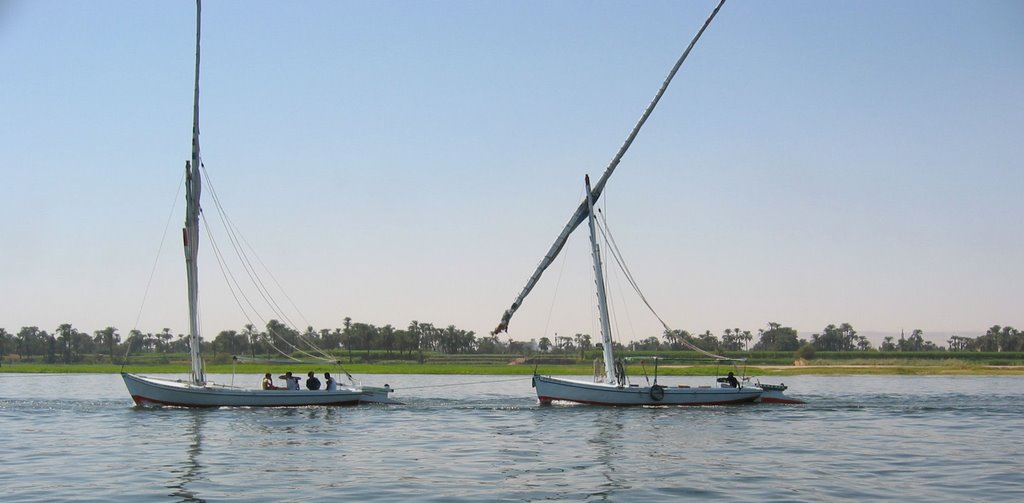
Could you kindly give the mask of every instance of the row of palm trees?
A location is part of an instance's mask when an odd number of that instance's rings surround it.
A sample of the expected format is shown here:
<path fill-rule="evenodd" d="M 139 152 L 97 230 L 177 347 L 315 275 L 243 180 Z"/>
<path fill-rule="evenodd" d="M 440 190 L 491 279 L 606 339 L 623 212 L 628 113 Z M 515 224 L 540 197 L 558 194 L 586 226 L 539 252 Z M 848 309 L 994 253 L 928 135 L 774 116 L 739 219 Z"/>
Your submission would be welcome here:
<path fill-rule="evenodd" d="M 770 321 L 765 328 L 757 329 L 757 341 L 751 347 L 754 337 L 752 331 L 735 328 L 723 330 L 720 338 L 709 330 L 699 334 L 693 334 L 685 330 L 671 330 L 664 332 L 660 338 L 653 336 L 627 344 L 622 348 L 635 351 L 686 350 L 690 344 L 710 352 L 761 351 L 785 352 L 794 351 L 806 346 L 818 351 L 867 351 L 875 349 L 870 341 L 849 323 L 829 324 L 822 330 L 811 335 L 810 339 L 801 338 L 795 329 Z M 984 335 L 973 337 L 952 335 L 948 341 L 948 351 L 1024 352 L 1024 332 L 1009 326 L 994 325 Z M 909 336 L 903 333 L 898 339 L 888 335 L 877 349 L 881 351 L 897 351 L 910 352 L 947 350 L 925 339 L 923 330 L 914 329 Z M 556 352 L 567 353 L 590 350 L 590 335 L 577 334 L 572 337 L 556 336 L 554 342 L 546 337 L 540 339 L 539 349 L 544 352 Z"/>
<path fill-rule="evenodd" d="M 249 323 L 240 330 L 224 330 L 203 344 L 203 350 L 214 355 L 223 354 L 276 356 L 311 352 L 330 352 L 383 351 L 385 355 L 410 355 L 414 353 L 435 352 L 454 354 L 475 352 L 498 353 L 525 350 L 524 344 L 509 340 L 504 342 L 494 336 L 478 339 L 473 331 L 467 331 L 452 325 L 443 328 L 413 320 L 406 329 L 397 329 L 390 324 L 380 327 L 365 323 L 354 323 L 346 317 L 342 328 L 316 330 L 312 326 L 300 331 L 272 319 L 262 330 Z M 0 357 L 13 354 L 22 359 L 37 357 L 48 363 L 73 363 L 82 361 L 86 354 L 107 354 L 113 362 L 118 356 L 130 353 L 181 353 L 189 351 L 186 334 L 173 334 L 169 327 L 155 333 L 145 333 L 132 329 L 124 340 L 116 327 L 107 327 L 91 334 L 81 331 L 69 324 L 62 324 L 51 334 L 35 326 L 24 327 L 15 335 L 0 327 Z"/>
<path fill-rule="evenodd" d="M 300 331 L 272 319 L 262 330 L 249 323 L 239 331 L 226 329 L 204 344 L 204 351 L 214 354 L 261 355 L 293 354 L 314 349 L 333 353 L 380 352 L 387 356 L 409 357 L 416 354 L 421 358 L 424 352 L 452 354 L 473 353 L 489 354 L 541 352 L 563 354 L 583 353 L 597 347 L 589 334 L 545 337 L 527 342 L 500 339 L 494 335 L 478 338 L 475 333 L 449 325 L 444 328 L 413 320 L 404 330 L 391 325 L 377 326 L 345 319 L 341 328 L 315 330 L 312 326 Z M 155 334 L 132 330 L 124 340 L 115 327 L 108 327 L 90 333 L 81 331 L 69 324 L 62 324 L 51 334 L 34 326 L 23 327 L 14 335 L 0 328 L 0 357 L 14 355 L 23 358 L 42 357 L 42 361 L 72 363 L 82 361 L 86 354 L 107 354 L 113 362 L 118 355 L 129 353 L 180 353 L 188 351 L 188 338 L 183 334 L 174 334 L 167 328 Z M 830 324 L 807 340 L 799 337 L 795 329 L 771 321 L 765 329 L 759 329 L 756 343 L 751 347 L 754 337 L 750 330 L 724 329 L 720 338 L 710 331 L 695 335 L 685 330 L 670 330 L 657 337 L 652 336 L 620 347 L 636 351 L 685 350 L 691 344 L 707 351 L 795 351 L 805 346 L 821 351 L 865 351 L 873 349 L 871 343 L 848 323 Z M 951 336 L 948 351 L 1024 352 L 1024 332 L 1009 326 L 994 325 L 979 337 Z M 946 349 L 924 339 L 924 331 L 915 328 L 909 336 L 887 337 L 878 349 L 882 351 L 933 351 Z"/>

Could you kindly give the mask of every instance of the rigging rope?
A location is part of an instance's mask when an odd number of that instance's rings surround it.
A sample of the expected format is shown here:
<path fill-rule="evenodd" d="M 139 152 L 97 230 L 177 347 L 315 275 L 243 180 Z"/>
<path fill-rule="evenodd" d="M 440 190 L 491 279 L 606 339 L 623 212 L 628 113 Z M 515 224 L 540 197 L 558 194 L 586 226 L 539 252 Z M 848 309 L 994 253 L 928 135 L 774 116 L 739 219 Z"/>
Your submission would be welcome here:
<path fill-rule="evenodd" d="M 153 265 L 144 292 L 143 298 L 137 316 L 133 325 L 133 330 L 137 328 L 152 283 L 159 261 L 160 256 L 168 233 L 169 228 L 174 216 L 174 214 L 184 181 L 184 173 L 180 180 L 172 205 L 171 210 L 166 221 L 165 226 Z"/>
<path fill-rule="evenodd" d="M 253 315 L 259 318 L 270 334 L 283 342 L 294 351 L 309 358 L 332 362 L 337 359 L 319 348 L 316 343 L 303 333 L 295 329 L 295 325 L 271 295 L 265 284 L 260 279 L 247 255 L 240 245 L 244 240 L 231 221 L 223 207 L 205 166 L 203 171 L 216 208 L 236 255 L 262 299 L 275 315 L 284 320 L 284 325 L 294 331 L 298 340 L 302 342 L 318 355 L 313 354 L 297 346 L 268 326 L 269 324 L 246 294 L 234 274 L 226 265 L 225 258 L 211 231 L 211 227 L 203 212 L 202 220 L 222 274 L 240 310 L 250 324 L 256 325 L 239 299 L 239 295 L 244 299 Z M 269 346 L 284 357 L 295 360 L 294 357 L 278 348 L 272 341 L 266 341 Z"/>
<path fill-rule="evenodd" d="M 654 309 L 643 293 L 628 267 L 627 267 L 620 251 L 612 236 L 603 212 L 598 211 L 601 225 L 597 227 L 610 246 L 610 254 L 614 259 L 630 284 L 643 302 L 654 316 L 662 325 L 666 333 L 671 332 L 671 329 Z M 681 344 L 692 350 L 718 360 L 732 360 L 732 358 L 712 353 L 701 348 L 691 343 L 684 338 L 679 339 Z"/>
<path fill-rule="evenodd" d="M 306 326 L 311 326 L 311 324 L 298 307 L 297 305 L 280 283 L 269 267 L 268 268 L 256 252 L 254 247 L 247 240 L 244 235 L 239 234 L 238 236 L 241 241 L 252 253 L 259 264 L 270 277 L 279 290 L 289 302 L 291 306 L 302 320 Z"/>
<path fill-rule="evenodd" d="M 181 177 L 169 212 L 158 248 L 137 314 L 135 321 L 129 333 L 129 340 L 131 337 L 131 333 L 137 330 L 139 322 L 143 313 L 152 283 L 168 233 L 185 179 L 184 172 Z M 122 360 L 121 370 L 124 371 L 125 363 L 130 352 L 130 344 L 128 344 L 126 350 L 124 358 Z"/>
<path fill-rule="evenodd" d="M 262 317 L 242 290 L 230 269 L 226 268 L 224 258 L 219 246 L 210 231 L 208 223 L 204 215 L 202 219 L 203 223 L 207 230 L 208 238 L 217 258 L 219 268 L 224 276 L 230 290 L 243 314 L 250 324 L 255 324 L 252 319 L 238 300 L 235 290 L 238 287 L 238 292 L 249 306 L 255 316 L 260 319 L 264 326 L 268 326 L 268 333 L 278 338 L 293 350 L 307 357 L 316 359 L 325 357 L 329 360 L 332 358 L 321 352 L 323 356 L 316 356 L 296 346 L 274 330 L 269 327 L 269 323 L 263 316 Z M 268 345 L 284 357 L 294 359 L 291 355 L 279 349 L 273 342 L 267 341 Z"/>
<path fill-rule="evenodd" d="M 213 197 L 214 203 L 236 255 L 257 291 L 278 318 L 282 318 L 288 326 L 295 327 L 296 325 L 280 307 L 263 283 L 245 252 L 240 245 L 240 234 L 222 206 L 209 174 L 204 168 L 203 173 Z"/>
<path fill-rule="evenodd" d="M 563 256 L 562 261 L 562 265 L 559 271 L 559 274 L 555 284 L 554 291 L 552 295 L 552 299 L 547 319 L 542 333 L 546 336 L 550 327 L 550 323 L 555 306 L 555 299 L 557 298 L 560 284 L 562 278 L 566 267 L 567 260 Z"/>
<path fill-rule="evenodd" d="M 630 328 L 630 334 L 635 335 L 636 331 L 632 322 L 628 305 L 625 301 L 626 296 L 624 295 L 621 281 L 616 273 L 614 282 L 620 298 L 622 301 L 621 305 L 623 309 L 625 319 Z M 605 244 L 604 249 L 610 251 L 611 247 L 609 241 L 610 233 L 606 235 L 605 229 L 607 226 L 607 222 L 602 223 L 599 219 L 596 228 L 600 231 L 602 240 Z M 609 306 L 613 311 L 613 317 L 615 321 L 616 328 L 613 340 L 620 338 L 616 335 L 621 332 L 618 326 L 619 319 L 617 310 L 618 308 L 616 303 L 609 302 Z M 605 210 L 597 209 L 601 219 L 605 218 L 609 197 L 606 195 L 602 205 Z M 607 278 L 614 277 L 608 272 L 615 270 L 609 268 L 607 259 L 604 263 L 605 268 L 606 288 L 608 287 L 607 283 Z M 609 301 L 611 300 L 609 295 Z"/>

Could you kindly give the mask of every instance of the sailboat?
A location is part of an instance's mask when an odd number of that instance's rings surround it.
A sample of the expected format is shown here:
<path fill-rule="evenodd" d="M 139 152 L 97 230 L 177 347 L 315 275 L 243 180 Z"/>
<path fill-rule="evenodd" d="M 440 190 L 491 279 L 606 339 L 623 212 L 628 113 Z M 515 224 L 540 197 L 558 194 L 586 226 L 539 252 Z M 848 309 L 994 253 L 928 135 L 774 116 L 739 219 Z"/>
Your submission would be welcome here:
<path fill-rule="evenodd" d="M 623 363 L 615 358 L 610 324 L 600 248 L 596 233 L 594 205 L 602 193 L 608 179 L 663 95 L 672 79 L 700 37 L 719 11 L 726 0 L 721 0 L 680 57 L 633 129 L 596 184 L 591 186 L 589 176 L 585 177 L 586 195 L 510 308 L 505 311 L 493 334 L 507 331 L 509 322 L 546 269 L 558 255 L 572 232 L 584 222 L 588 222 L 596 289 L 603 355 L 603 372 L 595 372 L 594 381 L 575 380 L 535 374 L 532 380 L 539 402 L 543 404 L 559 401 L 598 405 L 626 406 L 665 405 L 717 405 L 747 403 L 758 401 L 789 403 L 800 403 L 783 395 L 786 385 L 759 385 L 746 380 L 746 384 L 737 380 L 721 378 L 714 385 L 693 387 L 680 385 L 665 386 L 658 383 L 656 373 L 654 382 L 643 385 L 630 383 Z M 719 359 L 725 358 L 707 353 L 691 344 L 691 348 Z"/>
<path fill-rule="evenodd" d="M 647 387 L 629 383 L 623 365 L 615 360 L 611 334 L 601 254 L 596 231 L 593 193 L 591 189 L 589 176 L 585 177 L 587 217 L 598 302 L 605 380 L 601 382 L 591 382 L 538 375 L 533 375 L 533 385 L 536 389 L 538 400 L 543 404 L 560 401 L 599 405 L 715 405 L 753 402 L 761 396 L 762 390 L 754 386 L 686 387 L 666 387 L 655 382 Z"/>
<path fill-rule="evenodd" d="M 199 84 L 201 17 L 201 0 L 196 1 L 196 52 L 191 161 L 185 163 L 186 215 L 183 237 L 186 267 L 189 314 L 189 338 L 191 373 L 189 380 L 175 380 L 144 376 L 122 372 L 122 377 L 133 400 L 138 406 L 166 406 L 199 407 L 241 406 L 258 407 L 334 405 L 355 405 L 363 403 L 399 403 L 389 397 L 394 390 L 390 387 L 369 387 L 360 385 L 353 380 L 351 385 L 338 384 L 335 390 L 289 390 L 235 387 L 215 383 L 207 379 L 201 354 L 201 338 L 198 314 L 198 265 L 201 180 L 201 160 L 199 142 Z"/>

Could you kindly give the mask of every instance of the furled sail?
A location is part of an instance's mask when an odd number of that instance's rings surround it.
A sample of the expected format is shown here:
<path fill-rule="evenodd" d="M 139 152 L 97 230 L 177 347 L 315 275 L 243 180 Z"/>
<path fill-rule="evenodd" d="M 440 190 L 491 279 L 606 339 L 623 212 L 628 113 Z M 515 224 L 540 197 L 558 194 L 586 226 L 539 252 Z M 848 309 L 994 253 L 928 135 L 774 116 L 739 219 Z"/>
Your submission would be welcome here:
<path fill-rule="evenodd" d="M 205 382 L 205 378 L 202 361 L 200 356 L 201 338 L 198 316 L 198 260 L 201 183 L 201 160 L 199 142 L 199 93 L 201 0 L 197 0 L 196 47 L 192 143 L 191 161 L 186 162 L 186 216 L 183 234 L 186 260 L 190 329 L 189 343 L 192 366 L 192 379 L 194 383 L 200 384 Z"/>
<path fill-rule="evenodd" d="M 674 65 L 653 99 L 649 104 L 632 130 L 597 182 L 592 188 L 589 198 L 596 202 L 599 198 L 608 179 L 614 171 L 644 124 L 651 114 L 677 72 L 697 42 L 725 2 L 721 0 L 717 5 Z M 499 323 L 492 334 L 496 334 L 507 331 L 509 322 L 524 300 L 539 280 L 541 276 L 558 255 L 571 234 L 581 223 L 587 219 L 588 211 L 588 196 L 584 198 L 540 263 L 517 298 L 503 314 Z"/>

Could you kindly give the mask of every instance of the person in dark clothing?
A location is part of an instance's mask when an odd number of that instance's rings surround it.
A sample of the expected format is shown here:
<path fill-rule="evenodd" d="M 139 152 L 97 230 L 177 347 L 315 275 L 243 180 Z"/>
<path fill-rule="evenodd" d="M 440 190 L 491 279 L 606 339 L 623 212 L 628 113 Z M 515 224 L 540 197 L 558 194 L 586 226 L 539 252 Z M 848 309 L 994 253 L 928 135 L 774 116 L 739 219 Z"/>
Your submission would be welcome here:
<path fill-rule="evenodd" d="M 733 372 L 728 372 L 728 374 L 724 381 L 731 387 L 738 388 L 739 386 L 739 380 L 735 377 Z"/>
<path fill-rule="evenodd" d="M 310 371 L 308 374 L 308 378 L 306 384 L 307 389 L 312 390 L 319 390 L 321 386 L 321 382 L 315 377 L 314 372 Z"/>

